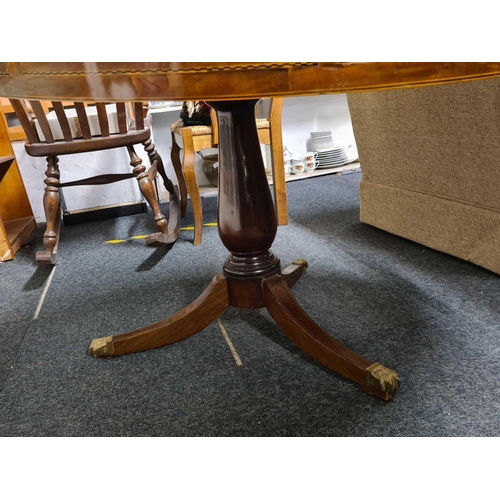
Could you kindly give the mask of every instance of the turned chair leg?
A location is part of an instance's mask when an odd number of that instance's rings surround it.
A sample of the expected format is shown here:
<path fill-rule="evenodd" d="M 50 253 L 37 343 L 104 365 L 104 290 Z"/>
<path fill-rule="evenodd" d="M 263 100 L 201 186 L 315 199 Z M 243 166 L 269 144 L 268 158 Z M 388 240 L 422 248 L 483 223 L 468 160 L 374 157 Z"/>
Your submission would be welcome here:
<path fill-rule="evenodd" d="M 162 233 L 156 235 L 152 235 L 146 239 L 146 244 L 150 246 L 160 245 L 164 243 L 169 243 L 177 239 L 180 231 L 181 207 L 179 189 L 168 177 L 161 157 L 156 150 L 150 138 L 142 144 L 148 155 L 151 165 L 155 165 L 158 172 L 162 178 L 165 187 L 169 193 L 169 213 L 168 230 L 169 238 L 166 240 Z"/>
<path fill-rule="evenodd" d="M 181 129 L 181 131 L 184 147 L 184 156 L 182 168 L 187 185 L 193 211 L 194 219 L 194 245 L 200 245 L 202 238 L 203 217 L 201 197 L 195 174 L 195 153 L 193 138 L 190 131 L 186 129 Z"/>
<path fill-rule="evenodd" d="M 60 176 L 57 156 L 47 156 L 47 163 L 46 178 L 44 182 L 46 186 L 43 199 L 43 203 L 46 220 L 46 230 L 43 236 L 44 251 L 36 253 L 36 261 L 40 264 L 55 264 L 58 258 L 58 248 L 60 233 L 60 227 L 61 211 L 59 187 L 60 181 Z"/>
<path fill-rule="evenodd" d="M 155 146 L 152 142 L 151 137 L 147 141 L 143 142 L 143 146 L 148 156 L 152 166 L 156 161 L 156 168 L 162 179 L 165 187 L 170 194 L 175 194 L 174 184 L 168 177 L 165 170 L 162 158 L 158 153 L 155 148 Z"/>
<path fill-rule="evenodd" d="M 181 217 L 184 217 L 186 215 L 187 207 L 187 194 L 188 194 L 186 182 L 182 169 L 182 166 L 180 158 L 180 153 L 181 149 L 176 141 L 175 134 L 172 130 L 171 133 L 171 139 L 172 143 L 171 152 L 171 159 L 178 182 L 180 192 L 181 204 Z"/>
<path fill-rule="evenodd" d="M 140 191 L 151 207 L 153 211 L 156 224 L 161 233 L 168 234 L 168 224 L 165 216 L 160 211 L 158 202 L 156 189 L 153 182 L 146 171 L 146 167 L 142 164 L 142 160 L 136 154 L 133 146 L 129 145 L 127 148 L 131 159 L 130 164 L 133 168 L 133 172 L 136 176 L 139 185 Z"/>

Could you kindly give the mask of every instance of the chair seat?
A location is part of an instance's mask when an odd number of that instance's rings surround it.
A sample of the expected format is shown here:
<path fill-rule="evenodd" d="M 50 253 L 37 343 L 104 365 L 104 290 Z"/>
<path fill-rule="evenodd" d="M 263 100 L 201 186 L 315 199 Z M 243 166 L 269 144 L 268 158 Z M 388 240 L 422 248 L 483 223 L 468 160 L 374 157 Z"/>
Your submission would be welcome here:
<path fill-rule="evenodd" d="M 212 126 L 200 125 L 190 126 L 184 127 L 181 120 L 177 120 L 179 121 L 171 125 L 171 130 L 175 133 L 181 135 L 181 128 L 189 128 L 193 136 L 212 135 Z M 257 129 L 267 129 L 271 126 L 268 119 L 256 119 Z"/>

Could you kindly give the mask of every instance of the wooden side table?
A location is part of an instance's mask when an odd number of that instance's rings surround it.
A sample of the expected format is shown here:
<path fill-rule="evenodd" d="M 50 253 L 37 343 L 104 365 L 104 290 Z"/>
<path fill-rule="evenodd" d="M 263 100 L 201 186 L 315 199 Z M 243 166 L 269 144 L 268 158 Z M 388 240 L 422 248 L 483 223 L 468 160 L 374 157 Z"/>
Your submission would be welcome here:
<path fill-rule="evenodd" d="M 4 115 L 0 112 L 0 262 L 11 260 L 26 239 L 36 227 L 36 223 L 32 210 L 12 147 Z"/>

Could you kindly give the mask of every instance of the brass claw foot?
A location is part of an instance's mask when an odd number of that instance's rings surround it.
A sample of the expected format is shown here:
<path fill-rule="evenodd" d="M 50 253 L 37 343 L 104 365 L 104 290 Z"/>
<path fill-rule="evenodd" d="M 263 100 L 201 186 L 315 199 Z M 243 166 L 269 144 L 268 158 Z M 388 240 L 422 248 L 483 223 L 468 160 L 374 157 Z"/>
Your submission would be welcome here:
<path fill-rule="evenodd" d="M 302 266 L 303 268 L 303 270 L 306 270 L 308 268 L 308 264 L 306 259 L 297 259 L 292 262 L 293 265 Z"/>
<path fill-rule="evenodd" d="M 394 371 L 378 363 L 374 363 L 367 368 L 366 369 L 366 384 L 362 387 L 369 393 L 385 400 L 390 400 L 394 395 L 400 384 L 400 380 L 398 374 Z"/>
<path fill-rule="evenodd" d="M 293 263 L 282 271 L 282 275 L 285 280 L 290 288 L 294 285 L 307 268 L 309 263 L 304 259 L 295 259 Z"/>
<path fill-rule="evenodd" d="M 97 338 L 93 340 L 90 345 L 88 350 L 89 354 L 97 358 L 102 357 L 106 357 L 114 355 L 114 350 L 112 341 L 114 336 L 106 336 L 108 337 Z"/>

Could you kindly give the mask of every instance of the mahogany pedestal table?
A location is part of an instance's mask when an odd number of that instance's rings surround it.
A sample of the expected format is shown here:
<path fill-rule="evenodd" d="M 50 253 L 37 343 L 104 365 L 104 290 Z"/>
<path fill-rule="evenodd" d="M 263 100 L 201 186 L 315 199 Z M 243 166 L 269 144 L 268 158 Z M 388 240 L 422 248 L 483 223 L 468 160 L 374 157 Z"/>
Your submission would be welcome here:
<path fill-rule="evenodd" d="M 336 340 L 309 317 L 294 298 L 291 289 L 308 264 L 302 259 L 282 270 L 279 259 L 271 249 L 277 230 L 276 216 L 260 150 L 255 121 L 255 105 L 262 97 L 281 97 L 365 91 L 445 83 L 500 76 L 500 63 L 0 63 L 0 96 L 36 99 L 88 100 L 109 102 L 120 100 L 149 101 L 176 100 L 205 100 L 216 110 L 219 124 L 219 151 L 218 230 L 222 242 L 230 253 L 220 272 L 215 275 L 209 285 L 195 301 L 177 313 L 155 324 L 127 333 L 95 339 L 88 349 L 94 357 L 111 357 L 161 347 L 184 339 L 199 332 L 214 321 L 230 306 L 245 309 L 266 308 L 282 332 L 304 352 L 330 369 L 359 384 L 369 393 L 385 400 L 391 399 L 399 386 L 399 378 L 396 372 L 357 354 Z"/>

